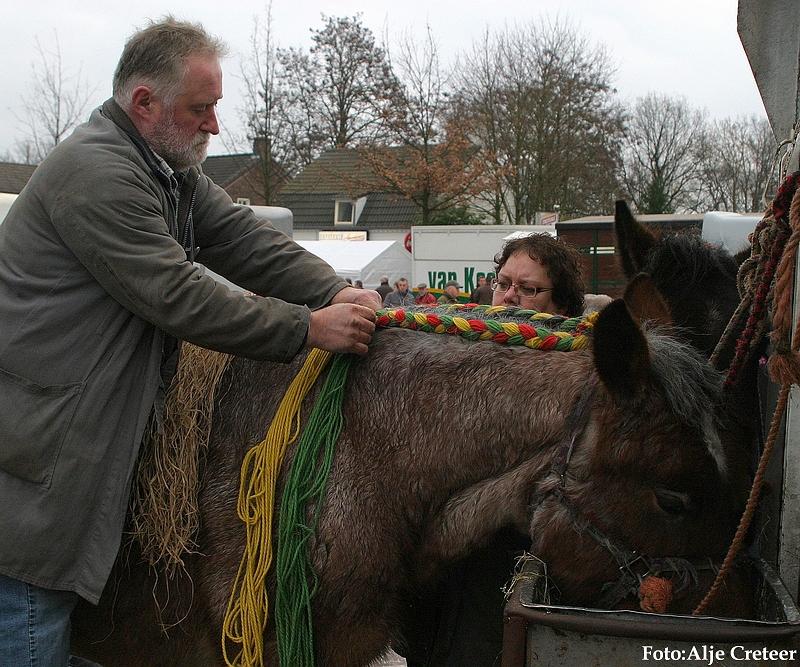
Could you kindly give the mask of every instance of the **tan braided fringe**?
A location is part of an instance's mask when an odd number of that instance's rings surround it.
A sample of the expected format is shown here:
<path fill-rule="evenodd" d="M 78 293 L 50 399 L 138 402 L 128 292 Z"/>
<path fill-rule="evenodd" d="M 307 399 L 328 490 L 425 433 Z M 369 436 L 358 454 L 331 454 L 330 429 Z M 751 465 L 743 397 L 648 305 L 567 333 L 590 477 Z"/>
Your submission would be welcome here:
<path fill-rule="evenodd" d="M 162 429 L 152 414 L 144 436 L 138 461 L 131 504 L 131 533 L 140 544 L 143 556 L 152 565 L 161 564 L 169 575 L 183 565 L 183 556 L 195 548 L 194 539 L 198 526 L 199 461 L 208 443 L 215 391 L 219 379 L 230 363 L 232 356 L 183 343 L 176 375 L 166 395 Z"/>

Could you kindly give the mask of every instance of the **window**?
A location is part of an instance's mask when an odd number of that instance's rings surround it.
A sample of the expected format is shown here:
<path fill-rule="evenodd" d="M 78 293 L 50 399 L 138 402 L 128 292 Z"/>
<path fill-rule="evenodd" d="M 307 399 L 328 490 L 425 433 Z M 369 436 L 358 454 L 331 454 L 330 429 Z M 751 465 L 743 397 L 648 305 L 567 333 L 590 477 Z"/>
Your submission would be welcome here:
<path fill-rule="evenodd" d="M 338 225 L 354 225 L 354 202 L 351 200 L 336 200 L 335 205 L 335 217 L 334 222 Z"/>
<path fill-rule="evenodd" d="M 250 199 L 248 198 L 242 197 L 238 197 L 236 201 L 237 205 L 250 205 Z"/>

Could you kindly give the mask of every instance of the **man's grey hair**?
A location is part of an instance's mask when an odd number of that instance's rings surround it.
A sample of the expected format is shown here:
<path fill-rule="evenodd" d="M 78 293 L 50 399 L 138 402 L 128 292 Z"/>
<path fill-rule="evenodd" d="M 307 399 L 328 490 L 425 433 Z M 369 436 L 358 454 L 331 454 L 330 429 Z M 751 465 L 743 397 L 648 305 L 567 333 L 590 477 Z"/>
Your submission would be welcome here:
<path fill-rule="evenodd" d="M 158 22 L 151 22 L 144 28 L 133 34 L 126 43 L 113 79 L 113 95 L 116 102 L 126 111 L 130 110 L 133 92 L 140 85 L 148 86 L 167 106 L 171 106 L 180 94 L 185 90 L 189 58 L 198 55 L 221 60 L 229 53 L 225 43 L 208 34 L 201 25 L 177 20 L 171 16 L 166 16 Z"/>

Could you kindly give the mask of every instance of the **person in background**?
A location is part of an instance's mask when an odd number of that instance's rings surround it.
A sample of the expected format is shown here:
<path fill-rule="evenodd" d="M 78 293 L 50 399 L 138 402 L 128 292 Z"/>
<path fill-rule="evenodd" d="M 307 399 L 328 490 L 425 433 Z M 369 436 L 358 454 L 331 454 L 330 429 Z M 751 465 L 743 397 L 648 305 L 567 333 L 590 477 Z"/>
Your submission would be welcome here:
<path fill-rule="evenodd" d="M 415 304 L 422 306 L 436 306 L 437 302 L 436 297 L 428 291 L 428 286 L 424 283 L 419 283 L 417 290 L 418 294 L 415 298 Z"/>
<path fill-rule="evenodd" d="M 456 303 L 460 303 L 459 299 L 460 287 L 459 283 L 454 280 L 446 282 L 442 295 L 438 298 L 437 303 L 443 305 Z"/>
<path fill-rule="evenodd" d="M 361 280 L 357 279 L 354 282 L 354 287 L 357 289 L 363 289 L 363 283 Z"/>
<path fill-rule="evenodd" d="M 578 251 L 558 238 L 543 234 L 533 234 L 529 236 L 509 241 L 495 258 L 496 278 L 492 281 L 493 305 L 515 306 L 551 314 L 559 314 L 571 317 L 582 315 L 584 307 L 584 284 L 581 275 L 581 259 Z"/>
<path fill-rule="evenodd" d="M 583 294 L 583 281 L 580 277 L 581 256 L 577 249 L 556 238 L 541 234 L 533 235 L 510 242 L 505 246 L 502 254 L 496 261 L 502 261 L 504 273 L 490 283 L 494 305 L 509 305 L 574 316 L 600 310 L 612 302 L 612 298 L 605 294 Z M 526 289 L 526 285 L 538 285 L 551 283 L 555 286 L 551 291 L 544 288 L 537 292 Z M 528 282 L 523 282 L 519 289 L 513 287 L 515 276 L 523 276 Z M 520 267 L 526 271 L 520 274 Z"/>
<path fill-rule="evenodd" d="M 406 658 L 408 667 L 498 667 L 503 641 L 504 588 L 512 578 L 517 557 L 530 548 L 530 538 L 509 525 L 502 528 L 489 539 L 488 543 L 460 560 L 448 569 L 444 582 L 412 606 L 406 621 L 406 646 L 396 648 Z M 508 242 L 494 259 L 497 277 L 493 282 L 493 306 L 505 305 L 571 317 L 582 314 L 584 287 L 580 269 L 580 255 L 577 250 L 556 238 L 541 233 Z"/>
<path fill-rule="evenodd" d="M 478 276 L 478 285 L 470 296 L 470 302 L 479 305 L 492 305 L 493 295 L 491 279 L 484 276 Z"/>
<path fill-rule="evenodd" d="M 66 667 L 69 661 L 70 613 L 80 597 L 97 604 L 119 549 L 138 448 L 151 411 L 158 410 L 177 363 L 178 340 L 252 359 L 288 362 L 307 347 L 365 355 L 374 332 L 378 293 L 349 287 L 331 268 L 244 206 L 238 206 L 198 168 L 205 157 L 210 136 L 219 132 L 215 106 L 222 97 L 222 60 L 227 48 L 198 25 L 166 18 L 137 31 L 126 43 L 113 79 L 113 96 L 48 154 L 0 224 L 0 588 L 0 664 Z M 234 291 L 202 272 L 195 260 L 250 292 Z"/>
<path fill-rule="evenodd" d="M 383 308 L 403 308 L 413 306 L 415 302 L 414 294 L 410 290 L 407 278 L 400 278 L 397 282 L 397 290 L 390 292 L 383 301 Z"/>
<path fill-rule="evenodd" d="M 392 291 L 392 287 L 389 284 L 389 275 L 383 275 L 380 280 L 380 284 L 376 290 L 380 296 L 381 302 L 385 299 L 388 294 Z"/>

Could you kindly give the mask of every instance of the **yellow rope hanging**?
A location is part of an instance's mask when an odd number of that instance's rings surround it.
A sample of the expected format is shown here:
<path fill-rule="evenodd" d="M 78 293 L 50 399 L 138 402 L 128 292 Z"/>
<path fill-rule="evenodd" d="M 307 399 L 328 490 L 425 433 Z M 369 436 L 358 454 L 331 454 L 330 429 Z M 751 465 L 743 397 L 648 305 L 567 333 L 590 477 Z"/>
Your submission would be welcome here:
<path fill-rule="evenodd" d="M 298 438 L 300 427 L 299 412 L 303 399 L 333 355 L 314 348 L 287 390 L 264 440 L 248 452 L 242 465 L 238 506 L 238 515 L 246 525 L 246 545 L 223 624 L 222 647 L 226 664 L 230 667 L 253 667 L 263 665 L 263 636 L 269 612 L 265 580 L 273 561 L 272 522 L 276 484 L 287 446 Z M 231 659 L 228 655 L 226 639 L 242 646 L 240 652 Z"/>

